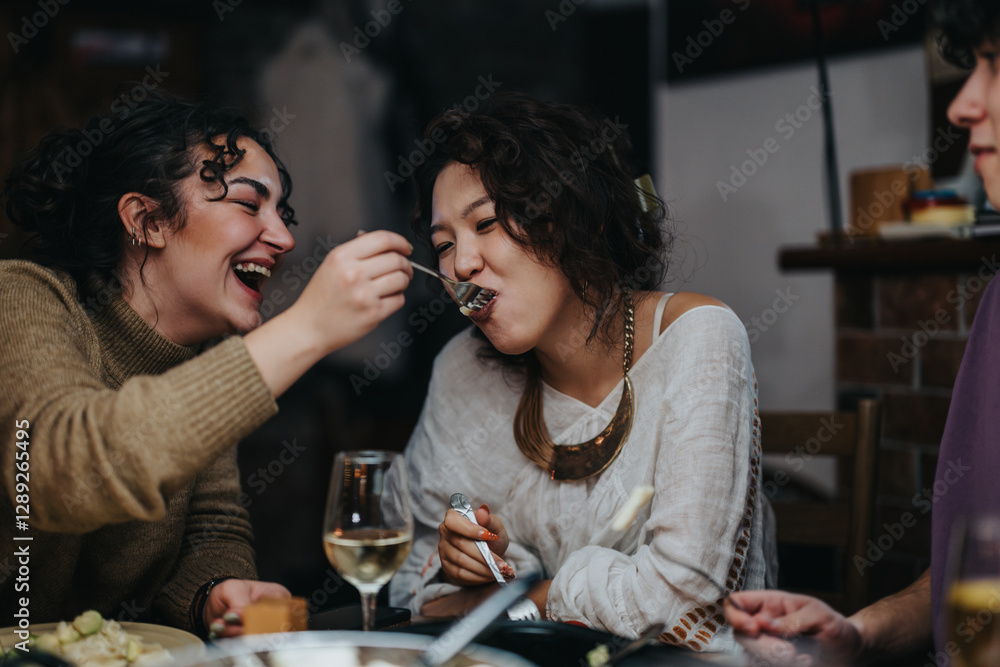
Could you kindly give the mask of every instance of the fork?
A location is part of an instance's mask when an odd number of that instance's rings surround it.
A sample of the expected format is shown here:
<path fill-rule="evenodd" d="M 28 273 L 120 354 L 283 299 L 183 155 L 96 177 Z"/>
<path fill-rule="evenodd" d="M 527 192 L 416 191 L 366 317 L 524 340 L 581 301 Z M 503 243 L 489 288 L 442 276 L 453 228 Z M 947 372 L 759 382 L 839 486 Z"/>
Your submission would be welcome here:
<path fill-rule="evenodd" d="M 469 315 L 467 311 L 478 311 L 496 296 L 495 292 L 472 283 L 452 280 L 439 272 L 421 265 L 409 259 L 412 267 L 440 279 L 451 296 L 463 310 L 463 314 Z"/>

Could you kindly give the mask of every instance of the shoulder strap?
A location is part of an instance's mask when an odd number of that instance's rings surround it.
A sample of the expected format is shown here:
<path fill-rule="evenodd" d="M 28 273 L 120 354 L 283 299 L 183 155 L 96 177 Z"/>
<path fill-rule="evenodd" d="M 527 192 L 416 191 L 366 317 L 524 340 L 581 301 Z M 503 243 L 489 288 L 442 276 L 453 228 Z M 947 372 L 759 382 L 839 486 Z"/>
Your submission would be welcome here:
<path fill-rule="evenodd" d="M 657 338 L 661 331 L 661 324 L 663 312 L 668 301 L 674 293 L 666 293 L 661 296 L 658 302 L 655 309 L 653 323 L 653 339 Z"/>

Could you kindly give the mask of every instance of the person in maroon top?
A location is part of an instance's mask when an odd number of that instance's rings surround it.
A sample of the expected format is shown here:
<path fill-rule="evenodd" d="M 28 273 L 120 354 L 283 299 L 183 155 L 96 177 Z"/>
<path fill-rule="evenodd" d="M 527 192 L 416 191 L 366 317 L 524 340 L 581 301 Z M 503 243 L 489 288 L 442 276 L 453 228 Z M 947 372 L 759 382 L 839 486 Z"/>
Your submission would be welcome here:
<path fill-rule="evenodd" d="M 962 516 L 986 512 L 1000 513 L 1000 448 L 996 447 L 1000 424 L 1000 291 L 1000 284 L 994 279 L 983 294 L 957 378 L 941 445 L 936 481 L 946 485 L 950 462 L 960 461 L 970 468 L 959 485 L 947 484 L 948 491 L 933 498 L 931 566 L 913 585 L 846 618 L 815 598 L 778 591 L 749 591 L 732 595 L 746 612 L 727 604 L 726 617 L 747 651 L 774 664 L 811 665 L 817 657 L 825 663 L 842 661 L 856 664 L 876 659 L 891 660 L 923 647 L 934 634 L 936 653 L 930 656 L 936 664 L 945 664 L 960 648 L 943 636 L 943 584 L 947 545 L 952 524 Z M 1000 4 L 996 0 L 938 0 L 934 6 L 934 19 L 941 29 L 942 54 L 950 60 L 973 71 L 947 112 L 952 123 L 970 131 L 970 150 L 992 206 L 1000 208 Z M 809 637 L 809 643 L 794 640 Z"/>

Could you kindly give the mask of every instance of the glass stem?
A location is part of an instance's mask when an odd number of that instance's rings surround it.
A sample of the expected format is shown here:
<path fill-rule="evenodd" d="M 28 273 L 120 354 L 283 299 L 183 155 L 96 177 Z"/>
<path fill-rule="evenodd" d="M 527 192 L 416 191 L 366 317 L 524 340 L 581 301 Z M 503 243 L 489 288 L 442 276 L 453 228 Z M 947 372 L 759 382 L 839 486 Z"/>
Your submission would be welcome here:
<path fill-rule="evenodd" d="M 361 600 L 363 623 L 363 630 L 367 632 L 374 630 L 374 626 L 377 594 L 369 592 L 363 592 L 359 591 Z"/>

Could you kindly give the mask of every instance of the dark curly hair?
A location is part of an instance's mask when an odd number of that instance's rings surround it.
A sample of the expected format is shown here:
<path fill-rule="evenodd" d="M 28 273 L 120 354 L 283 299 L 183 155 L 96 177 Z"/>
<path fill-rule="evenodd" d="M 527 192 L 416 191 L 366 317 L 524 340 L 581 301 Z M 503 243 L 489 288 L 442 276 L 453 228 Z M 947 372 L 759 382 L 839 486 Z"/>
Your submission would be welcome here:
<path fill-rule="evenodd" d="M 972 68 L 975 64 L 975 49 L 995 40 L 1000 40 L 1000 3 L 996 0 L 937 0 L 933 6 L 932 17 L 934 23 L 940 31 L 938 40 L 942 55 L 950 62 L 961 67 Z"/>
<path fill-rule="evenodd" d="M 430 245 L 429 230 L 433 188 L 438 175 L 452 161 L 475 168 L 495 206 L 496 215 L 505 232 L 515 241 L 565 274 L 577 296 L 589 307 L 606 316 L 597 318 L 587 340 L 597 339 L 611 348 L 620 344 L 621 318 L 610 315 L 624 312 L 620 289 L 647 290 L 658 288 L 666 272 L 665 256 L 671 239 L 664 228 L 666 206 L 655 197 L 644 200 L 656 206 L 645 205 L 626 162 L 630 149 L 629 136 L 617 118 L 607 118 L 582 107 L 537 101 L 521 93 L 496 93 L 482 109 L 471 113 L 458 107 L 444 111 L 428 123 L 421 145 L 429 155 L 414 171 L 417 199 L 411 222 L 415 235 Z M 499 359 L 516 363 L 522 359 L 497 354 Z"/>
<path fill-rule="evenodd" d="M 294 212 L 287 202 L 292 188 L 289 174 L 274 152 L 267 134 L 252 127 L 247 119 L 235 111 L 196 104 L 155 91 L 148 91 L 142 102 L 123 95 L 112 102 L 106 111 L 90 119 L 82 129 L 60 128 L 49 133 L 16 163 L 5 182 L 6 211 L 13 224 L 33 234 L 25 248 L 29 257 L 50 268 L 67 272 L 76 280 L 81 299 L 95 279 L 107 284 L 118 275 L 128 237 L 119 219 L 118 204 L 124 194 L 135 191 L 154 200 L 159 207 L 146 214 L 177 230 L 184 225 L 184 204 L 178 184 L 197 169 L 202 182 L 220 184 L 222 200 L 229 191 L 223 175 L 242 161 L 245 151 L 236 145 L 241 136 L 257 142 L 276 163 L 281 185 L 279 212 L 286 224 L 294 224 Z"/>

